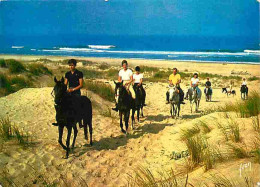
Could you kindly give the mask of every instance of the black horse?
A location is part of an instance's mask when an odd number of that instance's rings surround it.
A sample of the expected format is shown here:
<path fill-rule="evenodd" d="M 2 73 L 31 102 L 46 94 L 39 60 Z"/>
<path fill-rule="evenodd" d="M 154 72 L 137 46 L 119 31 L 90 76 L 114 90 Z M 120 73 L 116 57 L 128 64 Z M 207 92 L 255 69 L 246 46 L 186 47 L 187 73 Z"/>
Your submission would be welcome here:
<path fill-rule="evenodd" d="M 119 94 L 118 101 L 118 107 L 120 119 L 120 123 L 121 131 L 126 134 L 127 134 L 127 132 L 129 124 L 130 113 L 131 109 L 134 109 L 135 105 L 135 101 L 132 97 L 131 95 L 127 90 L 123 84 L 123 82 L 117 82 L 119 83 L 114 82 L 116 86 L 115 87 L 115 94 L 116 92 L 118 96 Z M 125 127 L 125 131 L 123 128 L 123 115 L 124 117 Z M 133 122 L 132 120 L 132 127 L 134 130 Z M 132 119 L 133 121 L 133 116 Z"/>
<path fill-rule="evenodd" d="M 228 91 L 227 88 L 222 88 L 222 93 L 228 94 L 227 95 L 227 96 L 232 94 L 233 96 L 236 95 L 236 91 L 234 90 L 230 91 L 232 90 Z"/>
<path fill-rule="evenodd" d="M 137 119 L 139 123 L 140 120 L 140 110 L 141 112 L 141 117 L 145 116 L 143 114 L 143 109 L 145 101 L 145 92 L 142 87 L 137 84 L 136 83 L 133 87 L 136 95 L 135 102 L 135 107 L 133 108 L 132 121 L 134 121 L 134 115 L 136 110 L 137 112 Z"/>
<path fill-rule="evenodd" d="M 56 111 L 56 120 L 58 125 L 59 133 L 59 137 L 58 141 L 61 146 L 66 150 L 66 158 L 68 158 L 70 150 L 70 140 L 72 127 L 74 131 L 74 136 L 72 144 L 72 148 L 74 148 L 77 135 L 78 132 L 76 124 L 79 123 L 80 128 L 84 127 L 85 140 L 88 140 L 88 128 L 89 126 L 90 140 L 90 145 L 92 145 L 92 105 L 90 100 L 85 96 L 74 96 L 67 92 L 67 87 L 64 83 L 64 79 L 63 76 L 59 82 L 55 76 L 54 80 L 56 84 L 55 85 L 53 90 L 54 94 L 55 107 Z M 64 127 L 66 127 L 68 131 L 66 143 L 66 146 L 63 144 L 62 139 Z M 83 120 L 83 125 L 81 124 Z"/>
<path fill-rule="evenodd" d="M 241 85 L 240 91 L 241 93 L 241 99 L 245 99 L 244 100 L 248 98 L 248 87 L 245 85 Z"/>

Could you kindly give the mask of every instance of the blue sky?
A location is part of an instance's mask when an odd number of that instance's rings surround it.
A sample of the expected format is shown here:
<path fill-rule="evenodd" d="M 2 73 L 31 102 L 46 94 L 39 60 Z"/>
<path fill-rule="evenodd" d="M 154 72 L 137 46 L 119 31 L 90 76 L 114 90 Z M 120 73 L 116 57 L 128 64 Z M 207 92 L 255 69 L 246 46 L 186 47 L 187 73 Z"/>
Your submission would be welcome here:
<path fill-rule="evenodd" d="M 102 0 L 70 1 L 38 1 L 4 1 L 0 2 L 0 35 L 15 35 L 19 36 L 30 35 L 63 35 L 67 34 L 106 35 L 170 35 L 187 36 L 191 35 L 204 36 L 247 36 L 259 38 L 259 3 L 255 0 L 157 0 L 110 0 L 106 2 Z"/>

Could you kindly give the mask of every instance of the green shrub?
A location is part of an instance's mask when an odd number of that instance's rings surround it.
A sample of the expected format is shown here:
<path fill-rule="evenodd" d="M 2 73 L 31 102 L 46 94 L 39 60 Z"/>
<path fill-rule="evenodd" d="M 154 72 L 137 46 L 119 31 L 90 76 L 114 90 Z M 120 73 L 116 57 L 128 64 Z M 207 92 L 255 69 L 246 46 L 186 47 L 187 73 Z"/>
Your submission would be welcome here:
<path fill-rule="evenodd" d="M 101 97 L 109 101 L 114 101 L 114 91 L 111 86 L 111 85 L 101 82 L 93 81 L 87 81 L 86 84 L 86 88 L 91 91 L 92 91 L 97 94 Z"/>
<path fill-rule="evenodd" d="M 25 71 L 25 69 L 24 65 L 20 62 L 16 60 L 13 59 L 9 59 L 5 61 L 7 65 L 7 66 L 9 69 L 10 73 L 20 73 L 24 71 Z"/>
<path fill-rule="evenodd" d="M 116 69 L 110 69 L 106 72 L 106 76 L 112 79 L 117 80 L 118 78 L 118 72 L 120 72 Z"/>
<path fill-rule="evenodd" d="M 246 80 L 251 81 L 260 80 L 260 78 L 255 76 L 251 77 L 250 77 Z"/>
<path fill-rule="evenodd" d="M 103 63 L 98 66 L 100 68 L 98 69 L 104 70 L 108 69 L 110 67 L 107 63 Z"/>
<path fill-rule="evenodd" d="M 0 67 L 4 68 L 7 67 L 6 63 L 4 59 L 0 59 Z"/>
<path fill-rule="evenodd" d="M 33 63 L 33 64 L 28 65 L 28 69 L 30 73 L 36 76 L 42 75 L 46 74 L 44 75 L 52 75 L 52 73 L 47 67 L 42 64 L 37 63 Z"/>
<path fill-rule="evenodd" d="M 13 91 L 18 91 L 20 89 L 25 88 L 31 86 L 31 83 L 28 81 L 23 77 L 14 76 L 16 77 L 11 77 L 10 79 L 10 83 L 11 83 L 13 87 Z"/>
<path fill-rule="evenodd" d="M 83 68 L 78 68 L 78 70 L 80 70 L 83 74 L 84 78 L 89 79 L 104 78 L 104 74 L 101 72 L 95 70 L 91 70 Z"/>
<path fill-rule="evenodd" d="M 11 84 L 8 78 L 5 74 L 0 73 L 0 89 L 4 89 L 8 92 L 11 92 L 12 90 Z"/>

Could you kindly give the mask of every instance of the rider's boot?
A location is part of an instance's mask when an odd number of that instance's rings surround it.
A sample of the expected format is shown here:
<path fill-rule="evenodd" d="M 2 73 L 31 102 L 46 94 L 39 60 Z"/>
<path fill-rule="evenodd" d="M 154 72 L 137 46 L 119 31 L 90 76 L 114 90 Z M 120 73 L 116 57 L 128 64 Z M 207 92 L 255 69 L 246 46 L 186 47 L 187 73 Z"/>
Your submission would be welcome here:
<path fill-rule="evenodd" d="M 117 112 L 118 112 L 118 104 L 116 102 L 115 108 L 113 108 L 111 109 Z"/>

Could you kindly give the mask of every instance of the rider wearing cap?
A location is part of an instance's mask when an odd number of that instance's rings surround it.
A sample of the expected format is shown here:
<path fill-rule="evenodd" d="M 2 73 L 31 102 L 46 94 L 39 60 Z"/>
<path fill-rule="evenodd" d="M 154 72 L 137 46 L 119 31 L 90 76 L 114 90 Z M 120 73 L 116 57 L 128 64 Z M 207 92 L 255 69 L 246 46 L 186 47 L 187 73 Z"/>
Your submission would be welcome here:
<path fill-rule="evenodd" d="M 180 74 L 178 72 L 177 68 L 175 68 L 174 67 L 173 72 L 169 77 L 169 84 L 170 86 L 175 85 L 179 91 L 180 99 L 180 103 L 182 104 L 186 104 L 183 102 L 184 94 L 184 93 L 182 89 L 180 88 L 181 78 Z M 166 94 L 166 100 L 167 100 L 166 104 L 169 104 L 169 91 L 167 91 Z"/>

